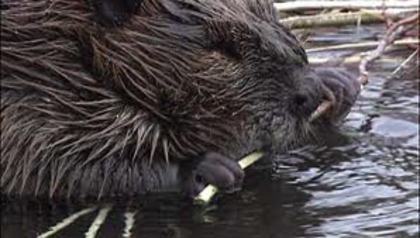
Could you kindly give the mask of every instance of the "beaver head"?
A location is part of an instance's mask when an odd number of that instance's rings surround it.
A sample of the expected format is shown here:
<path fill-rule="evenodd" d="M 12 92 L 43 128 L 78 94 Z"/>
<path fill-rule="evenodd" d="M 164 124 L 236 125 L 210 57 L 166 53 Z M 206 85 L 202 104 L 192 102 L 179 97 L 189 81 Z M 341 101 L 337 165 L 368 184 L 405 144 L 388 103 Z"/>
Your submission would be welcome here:
<path fill-rule="evenodd" d="M 254 142 L 262 145 L 271 144 L 278 148 L 283 148 L 287 145 L 302 142 L 308 136 L 316 134 L 317 127 L 323 127 L 346 113 L 338 113 L 332 118 L 310 122 L 309 118 L 321 103 L 326 100 L 335 100 L 333 91 L 341 90 L 339 85 L 325 87 L 325 83 L 333 78 L 348 80 L 350 93 L 339 96 L 344 99 L 334 108 L 338 111 L 348 111 L 357 94 L 358 85 L 345 72 L 328 73 L 329 70 L 312 69 L 308 66 L 307 57 L 304 50 L 294 36 L 278 22 L 278 18 L 272 2 L 266 1 L 146 1 L 138 8 L 139 1 L 129 0 L 121 1 L 119 5 L 109 0 L 101 2 L 102 8 L 95 8 L 96 16 L 102 17 L 109 23 L 89 31 L 90 38 L 83 43 L 83 53 L 89 52 L 93 68 L 103 78 L 110 79 L 107 83 L 120 90 L 121 94 L 145 108 L 153 117 L 153 121 L 163 126 L 165 131 L 172 131 L 174 123 L 187 134 L 195 134 L 196 138 L 184 138 L 192 148 L 208 147 L 210 142 L 225 140 L 232 141 L 233 135 L 245 133 L 247 138 L 252 134 Z M 116 23 L 119 27 L 109 31 L 103 30 L 109 26 L 110 19 L 125 19 Z M 133 10 L 124 10 L 124 17 L 120 9 L 133 9 L 138 12 L 131 14 Z M 188 147 L 181 144 L 178 153 Z M 105 5 L 108 10 L 102 14 Z M 284 139 L 284 134 L 288 134 L 288 139 Z"/>
<path fill-rule="evenodd" d="M 160 188 L 170 183 L 177 172 L 168 168 L 209 151 L 216 151 L 235 159 L 255 149 L 266 148 L 280 150 L 302 142 L 320 128 L 329 127 L 348 112 L 358 93 L 358 84 L 345 73 L 327 69 L 309 68 L 305 52 L 293 35 L 278 22 L 278 17 L 271 1 L 259 0 L 149 0 L 140 1 L 90 0 L 36 0 L 20 1 L 4 0 L 2 4 L 2 91 L 2 148 L 1 165 L 4 169 L 1 179 L 2 189 L 8 193 L 67 194 L 125 194 Z M 316 120 L 310 120 L 310 116 L 325 99 L 335 102 L 330 113 Z"/>

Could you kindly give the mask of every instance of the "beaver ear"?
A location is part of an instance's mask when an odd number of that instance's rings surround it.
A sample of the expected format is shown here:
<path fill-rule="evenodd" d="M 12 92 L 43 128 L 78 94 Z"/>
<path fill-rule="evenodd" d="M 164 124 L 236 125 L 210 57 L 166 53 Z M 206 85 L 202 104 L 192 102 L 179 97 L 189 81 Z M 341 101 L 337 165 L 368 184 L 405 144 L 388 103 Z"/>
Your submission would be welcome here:
<path fill-rule="evenodd" d="M 261 39 L 257 32 L 255 31 L 249 26 L 243 23 L 238 22 L 222 21 L 212 21 L 207 23 L 206 28 L 206 33 L 208 34 L 209 46 L 211 48 L 215 48 L 221 50 L 231 56 L 238 58 L 245 58 L 250 55 L 252 51 L 258 50 L 261 45 Z"/>
<path fill-rule="evenodd" d="M 94 8 L 99 22 L 107 26 L 121 26 L 124 22 L 128 21 L 138 8 L 143 1 L 144 0 L 92 0 L 92 4 Z"/>

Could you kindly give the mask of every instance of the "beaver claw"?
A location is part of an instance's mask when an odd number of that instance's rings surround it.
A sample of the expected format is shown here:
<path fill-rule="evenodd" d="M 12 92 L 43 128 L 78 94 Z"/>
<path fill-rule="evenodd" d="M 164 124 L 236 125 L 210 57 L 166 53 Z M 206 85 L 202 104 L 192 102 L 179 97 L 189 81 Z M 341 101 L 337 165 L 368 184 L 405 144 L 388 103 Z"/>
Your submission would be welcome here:
<path fill-rule="evenodd" d="M 204 189 L 207 184 L 211 184 L 215 186 L 224 192 L 228 193 L 232 193 L 241 189 L 244 176 L 244 173 L 237 162 L 222 155 L 214 152 L 205 153 L 193 167 L 190 174 L 187 179 L 186 186 L 186 191 L 188 195 L 192 197 L 196 195 Z"/>
<path fill-rule="evenodd" d="M 334 69 L 336 70 L 325 70 L 322 73 L 323 78 L 322 79 L 323 84 L 327 90 L 325 91 L 330 91 L 330 94 L 333 95 L 332 106 L 332 112 L 331 116 L 334 121 L 340 121 L 349 113 L 351 108 L 356 100 L 359 94 L 361 89 L 361 85 L 355 76 L 343 70 Z"/>

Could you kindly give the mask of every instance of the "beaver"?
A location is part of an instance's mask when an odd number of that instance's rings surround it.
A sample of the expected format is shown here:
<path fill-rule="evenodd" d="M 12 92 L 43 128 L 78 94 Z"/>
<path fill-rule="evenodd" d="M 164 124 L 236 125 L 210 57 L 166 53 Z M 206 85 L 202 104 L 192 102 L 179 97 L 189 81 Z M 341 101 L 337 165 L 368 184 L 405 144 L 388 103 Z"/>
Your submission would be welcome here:
<path fill-rule="evenodd" d="M 317 136 L 320 129 L 334 127 L 347 114 L 357 97 L 360 87 L 357 81 L 344 71 L 328 68 L 313 68 L 309 66 L 305 51 L 291 32 L 280 24 L 272 2 L 267 0 L 71 0 L 1 0 L 1 191 L 3 195 L 58 198 L 102 198 L 133 196 L 151 192 L 174 191 L 193 196 L 207 184 L 213 184 L 227 192 L 237 191 L 241 186 L 244 173 L 235 161 L 258 148 L 267 151 L 284 151 Z M 315 120 L 310 120 L 311 115 L 325 99 L 334 103 L 329 111 Z"/>

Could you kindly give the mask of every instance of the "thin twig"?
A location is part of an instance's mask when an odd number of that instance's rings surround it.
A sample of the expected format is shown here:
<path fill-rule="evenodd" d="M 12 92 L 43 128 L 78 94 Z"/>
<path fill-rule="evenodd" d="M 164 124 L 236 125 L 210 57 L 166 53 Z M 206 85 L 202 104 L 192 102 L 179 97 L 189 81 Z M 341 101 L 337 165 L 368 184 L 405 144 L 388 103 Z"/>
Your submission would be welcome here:
<path fill-rule="evenodd" d="M 335 45 L 329 46 L 312 48 L 306 49 L 307 54 L 308 53 L 313 53 L 318 52 L 335 50 L 352 49 L 362 48 L 373 47 L 377 46 L 381 43 L 378 41 L 367 41 L 365 42 L 346 44 Z M 413 38 L 404 38 L 406 39 L 396 40 L 393 45 L 393 46 L 397 46 L 415 44 L 419 44 L 419 39 Z"/>
<path fill-rule="evenodd" d="M 340 64 L 344 65 L 347 64 L 359 64 L 363 58 L 363 57 L 365 57 L 360 54 L 356 54 L 348 57 L 344 57 L 344 59 L 340 59 Z M 324 57 L 326 58 L 321 57 L 317 57 L 309 56 L 308 60 L 310 64 L 314 65 L 325 64 L 332 61 L 334 59 L 330 57 Z M 377 60 L 382 63 L 396 63 L 397 61 L 401 61 L 401 58 L 393 57 L 381 57 L 381 58 Z"/>
<path fill-rule="evenodd" d="M 362 10 L 364 11 L 341 13 L 337 13 L 323 14 L 307 16 L 298 16 L 285 18 L 280 20 L 280 23 L 291 29 L 307 28 L 316 27 L 322 27 L 337 26 L 348 25 L 355 24 L 353 25 L 362 24 L 372 24 L 386 21 L 381 10 Z M 386 16 L 394 20 L 398 20 L 404 17 L 404 15 L 418 11 L 418 9 L 406 9 L 402 10 L 394 11 L 388 13 Z"/>
<path fill-rule="evenodd" d="M 396 39 L 399 36 L 406 30 L 405 25 L 414 24 L 418 21 L 419 14 L 415 14 L 403 19 L 391 25 L 387 31 L 385 35 L 376 49 L 372 51 L 370 51 L 368 55 L 364 58 L 362 60 L 359 66 L 360 75 L 358 79 L 363 85 L 367 84 L 368 80 L 368 73 L 367 66 L 376 59 L 382 55 L 385 50 L 387 46 L 391 45 Z"/>
<path fill-rule="evenodd" d="M 387 8 L 418 8 L 420 3 L 416 0 L 406 1 L 395 1 L 391 0 L 385 1 L 381 0 L 359 1 L 323 1 L 307 0 L 305 1 L 296 1 L 280 3 L 274 3 L 274 7 L 279 11 L 294 11 L 298 10 L 321 9 L 334 9 L 338 8 L 353 9 L 359 9 L 363 8 L 370 9 L 379 9 L 384 6 Z"/>
<path fill-rule="evenodd" d="M 419 51 L 418 47 L 417 50 L 416 50 L 405 60 L 392 72 L 391 77 L 394 77 L 396 75 L 404 68 L 414 59 L 419 59 L 416 56 L 418 55 Z"/>

